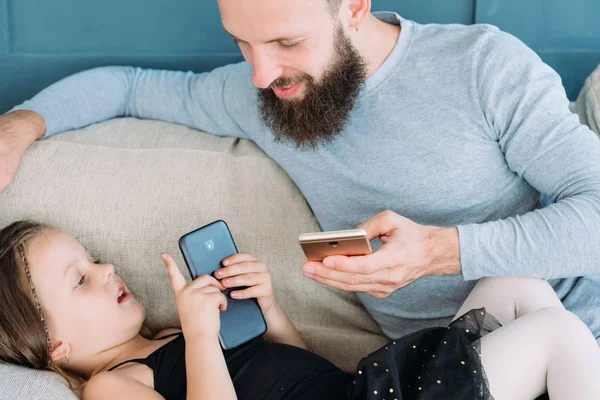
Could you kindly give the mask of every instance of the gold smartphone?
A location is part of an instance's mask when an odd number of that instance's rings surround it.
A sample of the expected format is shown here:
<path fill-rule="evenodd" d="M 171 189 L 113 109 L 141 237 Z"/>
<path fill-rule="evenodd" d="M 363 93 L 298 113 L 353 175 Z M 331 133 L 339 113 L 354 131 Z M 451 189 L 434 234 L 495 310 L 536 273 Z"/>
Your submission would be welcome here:
<path fill-rule="evenodd" d="M 365 230 L 361 229 L 347 230 L 310 233 L 306 233 L 299 236 L 299 242 L 306 256 L 309 261 L 322 261 L 325 257 L 335 255 L 354 256 L 372 254 L 372 249 Z"/>

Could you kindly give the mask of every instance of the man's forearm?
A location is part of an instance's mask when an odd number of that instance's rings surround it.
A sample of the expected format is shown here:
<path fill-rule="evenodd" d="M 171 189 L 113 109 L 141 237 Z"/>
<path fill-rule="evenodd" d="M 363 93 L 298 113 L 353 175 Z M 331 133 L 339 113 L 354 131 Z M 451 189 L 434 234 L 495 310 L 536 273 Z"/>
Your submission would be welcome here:
<path fill-rule="evenodd" d="M 44 137 L 52 136 L 57 133 L 82 127 L 116 117 L 125 116 L 128 103 L 131 97 L 131 89 L 134 85 L 134 69 L 130 67 L 103 67 L 81 72 L 63 79 L 46 88 L 31 99 L 15 107 L 12 111 L 34 111 L 42 117 L 45 123 Z"/>
<path fill-rule="evenodd" d="M 45 122 L 37 113 L 30 111 L 16 111 L 0 116 L 0 192 L 6 189 L 12 182 L 25 152 L 32 143 L 44 135 L 45 129 Z"/>
<path fill-rule="evenodd" d="M 44 119 L 36 112 L 28 110 L 17 110 L 4 115 L 0 117 L 0 132 L 5 140 L 10 142 L 14 145 L 19 145 L 25 148 L 29 147 L 29 145 L 43 136 L 46 128 Z"/>
<path fill-rule="evenodd" d="M 459 226 L 461 259 L 465 279 L 472 280 L 488 276 L 524 276 L 548 279 L 561 278 L 600 274 L 600 192 L 591 191 L 558 202 L 540 210 L 532 211 L 523 215 L 485 223 Z"/>
<path fill-rule="evenodd" d="M 233 104 L 234 110 L 248 110 L 245 102 L 253 101 L 255 92 L 240 87 L 240 91 L 247 90 L 240 95 L 223 95 L 225 82 L 232 76 L 246 76 L 250 79 L 249 66 L 236 64 L 218 69 L 210 73 L 196 74 L 189 72 L 144 69 L 131 67 L 101 67 L 81 72 L 63 79 L 46 88 L 33 98 L 17 106 L 13 110 L 33 110 L 42 116 L 46 124 L 45 137 L 69 130 L 77 129 L 96 123 L 119 117 L 132 117 L 170 122 L 224 136 L 246 137 L 246 133 L 240 128 L 241 124 L 233 120 L 229 113 Z M 238 93 L 237 88 L 230 88 L 226 93 Z"/>
<path fill-rule="evenodd" d="M 460 247 L 458 231 L 456 227 L 443 228 L 433 227 L 428 227 L 428 233 L 427 237 L 428 247 L 428 253 L 431 258 L 428 267 L 429 269 L 427 275 L 433 276 L 462 274 L 460 255 Z"/>

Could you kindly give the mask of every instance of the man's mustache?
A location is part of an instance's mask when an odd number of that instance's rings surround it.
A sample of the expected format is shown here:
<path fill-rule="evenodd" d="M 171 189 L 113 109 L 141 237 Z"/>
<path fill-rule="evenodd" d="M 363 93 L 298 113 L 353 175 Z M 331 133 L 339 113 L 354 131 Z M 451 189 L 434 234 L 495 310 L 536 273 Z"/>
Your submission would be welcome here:
<path fill-rule="evenodd" d="M 307 81 L 311 78 L 307 75 L 303 74 L 295 77 L 282 77 L 278 78 L 269 85 L 268 89 L 276 89 L 293 86 L 294 85 L 301 82 Z"/>

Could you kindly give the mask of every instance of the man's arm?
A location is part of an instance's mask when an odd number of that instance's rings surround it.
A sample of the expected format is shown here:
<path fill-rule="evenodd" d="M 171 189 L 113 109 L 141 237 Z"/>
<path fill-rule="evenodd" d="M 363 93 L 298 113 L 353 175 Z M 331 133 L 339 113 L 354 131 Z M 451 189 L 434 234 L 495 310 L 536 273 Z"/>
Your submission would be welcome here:
<path fill-rule="evenodd" d="M 547 279 L 595 274 L 600 274 L 600 141 L 588 128 L 580 124 L 578 117 L 569 111 L 567 98 L 559 76 L 539 59 L 535 53 L 515 38 L 492 28 L 482 46 L 481 58 L 477 67 L 477 90 L 491 133 L 498 142 L 510 169 L 553 202 L 550 206 L 518 216 L 492 222 L 459 226 L 461 264 L 463 275 L 469 280 L 489 276 L 533 276 Z"/>
<path fill-rule="evenodd" d="M 0 192 L 10 185 L 18 168 L 24 153 L 31 143 L 39 139 L 43 134 L 45 130 L 45 124 L 43 119 L 36 113 L 32 111 L 27 111 L 19 110 L 0 117 Z"/>
<path fill-rule="evenodd" d="M 462 274 L 467 281 L 489 276 L 529 276 L 549 279 L 553 278 L 600 274 L 600 140 L 569 111 L 569 104 L 559 76 L 532 51 L 515 38 L 493 27 L 483 41 L 479 64 L 475 66 L 477 77 L 474 81 L 484 115 L 488 122 L 491 139 L 497 141 L 505 156 L 508 168 L 550 199 L 554 204 L 525 214 L 497 221 L 448 227 L 422 226 L 391 211 L 382 212 L 357 227 L 366 230 L 370 239 L 379 238 L 384 244 L 372 255 L 351 257 L 329 256 L 321 262 L 309 261 L 303 265 L 303 276 L 342 290 L 368 293 L 375 297 L 382 298 L 407 285 L 426 276 Z"/>
<path fill-rule="evenodd" d="M 223 136 L 248 137 L 241 126 L 247 126 L 247 118 L 257 118 L 251 114 L 255 109 L 252 104 L 256 97 L 251 80 L 251 69 L 246 63 L 240 63 L 219 68 L 207 73 L 198 74 L 163 70 L 152 70 L 130 67 L 102 67 L 82 72 L 66 78 L 50 86 L 31 99 L 11 110 L 33 110 L 44 119 L 46 127 L 44 138 L 66 130 L 75 129 L 112 118 L 130 116 L 145 119 L 152 119 L 175 123 Z"/>

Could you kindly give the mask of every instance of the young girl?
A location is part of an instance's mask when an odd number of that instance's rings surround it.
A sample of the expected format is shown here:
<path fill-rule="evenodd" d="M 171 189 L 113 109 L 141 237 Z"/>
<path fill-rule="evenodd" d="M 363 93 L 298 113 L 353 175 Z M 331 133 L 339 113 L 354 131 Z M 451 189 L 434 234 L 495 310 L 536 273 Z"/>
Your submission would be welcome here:
<path fill-rule="evenodd" d="M 65 377 L 73 389 L 85 399 L 329 399 L 333 400 L 386 399 L 533 399 L 548 391 L 552 399 L 597 399 L 599 392 L 600 351 L 593 336 L 581 321 L 565 310 L 549 285 L 542 280 L 521 278 L 493 278 L 480 281 L 449 327 L 427 329 L 391 342 L 361 361 L 355 375 L 346 374 L 324 359 L 308 351 L 298 332 L 275 300 L 267 267 L 251 255 L 242 253 L 227 258 L 215 276 L 202 276 L 188 285 L 170 255 L 163 254 L 175 295 L 182 329 L 166 329 L 150 339 L 143 331 L 144 310 L 115 273 L 113 266 L 92 259 L 87 251 L 72 237 L 57 228 L 21 220 L 0 231 L 0 360 L 33 368 L 53 370 Z M 220 313 L 228 307 L 223 289 L 245 287 L 230 293 L 234 298 L 256 298 L 267 321 L 268 330 L 264 337 L 224 352 L 218 340 Z"/>

